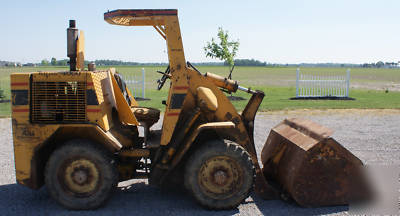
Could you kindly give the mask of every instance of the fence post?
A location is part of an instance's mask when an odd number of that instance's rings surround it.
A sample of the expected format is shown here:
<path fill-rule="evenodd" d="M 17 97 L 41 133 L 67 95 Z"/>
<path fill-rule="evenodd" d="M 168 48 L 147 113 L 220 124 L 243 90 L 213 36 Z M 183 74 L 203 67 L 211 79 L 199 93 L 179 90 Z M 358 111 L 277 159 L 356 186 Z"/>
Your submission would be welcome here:
<path fill-rule="evenodd" d="M 146 69 L 142 68 L 142 98 L 145 98 L 145 70 Z"/>
<path fill-rule="evenodd" d="M 350 69 L 347 69 L 347 75 L 346 86 L 347 84 L 346 89 L 346 97 L 349 97 L 349 93 L 350 83 Z"/>
<path fill-rule="evenodd" d="M 299 97 L 299 76 L 300 70 L 301 69 L 297 68 L 296 73 L 296 97 Z"/>
<path fill-rule="evenodd" d="M 135 91 L 134 97 L 137 98 L 137 85 L 136 74 L 134 74 L 133 77 L 134 89 L 134 93 Z"/>

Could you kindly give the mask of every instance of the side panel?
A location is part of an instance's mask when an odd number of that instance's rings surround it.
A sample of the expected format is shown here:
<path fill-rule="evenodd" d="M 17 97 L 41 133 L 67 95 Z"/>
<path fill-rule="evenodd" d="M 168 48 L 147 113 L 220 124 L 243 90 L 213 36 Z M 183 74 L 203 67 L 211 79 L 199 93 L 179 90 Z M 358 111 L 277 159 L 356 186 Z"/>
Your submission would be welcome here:
<path fill-rule="evenodd" d="M 103 130 L 108 131 L 112 126 L 112 112 L 113 102 L 108 99 L 109 95 L 113 94 L 108 76 L 108 71 L 100 72 L 94 72 L 88 77 L 87 86 L 87 117 L 89 121 L 98 124 Z"/>
<path fill-rule="evenodd" d="M 54 125 L 24 124 L 20 124 L 16 121 L 13 120 L 14 142 L 16 177 L 18 183 L 34 189 L 39 188 L 43 182 L 44 169 L 45 163 L 53 150 L 66 141 L 72 139 L 88 139 L 103 146 L 111 152 L 119 151 L 122 147 L 121 143 L 109 132 L 105 132 L 98 126 L 88 124 Z"/>
<path fill-rule="evenodd" d="M 38 146 L 39 146 L 58 129 L 58 125 L 46 125 L 48 126 L 26 124 L 22 122 L 18 122 L 17 118 L 13 118 L 13 135 L 14 151 L 14 155 L 16 174 L 16 179 L 18 183 L 25 185 L 31 188 L 37 188 L 36 176 L 41 175 L 35 172 L 35 167 L 32 165 L 36 163 L 33 160 Z"/>
<path fill-rule="evenodd" d="M 71 124 L 41 123 L 31 123 L 30 117 L 31 107 L 31 89 L 32 81 L 43 82 L 56 82 L 62 80 L 63 82 L 86 81 L 86 72 L 73 74 L 69 73 L 49 73 L 18 73 L 10 75 L 10 80 L 12 99 L 12 123 L 14 152 L 16 175 L 17 182 L 31 188 L 37 188 L 41 186 L 43 175 L 43 169 L 46 159 L 41 152 L 47 152 L 53 150 L 55 146 L 61 143 L 67 139 L 78 138 L 84 138 L 93 140 L 104 145 L 111 151 L 117 151 L 122 148 L 121 144 L 110 132 L 106 132 L 110 127 L 108 123 L 111 118 L 111 106 L 104 101 L 102 89 L 98 88 L 102 79 L 107 76 L 98 77 L 94 80 L 88 75 L 86 90 L 86 96 L 90 96 L 94 98 L 86 98 L 88 116 L 86 116 L 88 120 L 100 126 L 85 123 Z M 91 109 L 97 112 L 91 112 Z"/>
<path fill-rule="evenodd" d="M 30 74 L 12 74 L 10 83 L 12 96 L 12 126 L 13 134 L 14 152 L 16 175 L 17 182 L 31 187 L 34 184 L 31 180 L 31 161 L 34 155 L 34 149 L 48 137 L 51 136 L 58 127 L 57 125 L 44 126 L 40 125 L 32 126 L 29 121 L 29 108 L 30 94 L 29 90 L 30 82 Z"/>

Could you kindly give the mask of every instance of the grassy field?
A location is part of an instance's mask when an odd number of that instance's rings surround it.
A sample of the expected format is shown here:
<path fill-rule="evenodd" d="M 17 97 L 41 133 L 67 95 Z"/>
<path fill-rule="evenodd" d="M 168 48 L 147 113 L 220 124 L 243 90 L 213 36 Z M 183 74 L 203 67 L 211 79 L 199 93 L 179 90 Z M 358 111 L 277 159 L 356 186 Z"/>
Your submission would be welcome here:
<path fill-rule="evenodd" d="M 358 108 L 362 109 L 377 108 L 382 108 L 400 109 L 400 69 L 371 69 L 355 68 L 351 69 L 351 84 L 350 97 L 357 99 L 353 101 L 331 100 L 290 100 L 288 99 L 295 96 L 295 90 L 296 68 L 240 67 L 236 67 L 233 76 L 234 79 L 239 81 L 240 85 L 250 87 L 264 91 L 266 96 L 260 108 L 262 111 L 275 110 L 307 109 L 350 108 Z M 156 90 L 156 81 L 161 75 L 155 72 L 156 70 L 164 71 L 166 67 L 154 67 L 146 66 L 146 97 L 152 99 L 149 101 L 140 101 L 140 105 L 164 109 L 164 106 L 160 103 L 167 97 L 168 83 L 161 92 Z M 7 98 L 10 96 L 9 85 L 9 76 L 11 72 L 50 71 L 66 71 L 67 67 L 5 68 L 0 68 L 0 88 L 4 90 Z M 346 68 L 301 68 L 302 72 L 311 73 L 316 71 L 327 74 L 340 73 L 345 73 Z M 141 75 L 141 66 L 116 66 L 117 71 L 125 75 L 134 74 L 139 78 Z M 225 76 L 227 75 L 228 71 L 226 67 L 216 66 L 202 66 L 197 68 L 203 73 L 210 72 Z M 10 112 L 10 103 L 0 103 L 0 116 L 9 116 Z M 248 101 L 234 101 L 233 103 L 238 110 L 243 109 Z M 236 95 L 249 99 L 250 95 L 243 93 L 237 93 Z"/>

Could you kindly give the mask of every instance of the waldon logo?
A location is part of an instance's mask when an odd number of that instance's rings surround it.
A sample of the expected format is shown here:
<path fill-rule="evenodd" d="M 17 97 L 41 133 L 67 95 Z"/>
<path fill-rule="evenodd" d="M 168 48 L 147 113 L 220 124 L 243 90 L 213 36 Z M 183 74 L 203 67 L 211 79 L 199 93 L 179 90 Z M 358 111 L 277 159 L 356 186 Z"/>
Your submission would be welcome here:
<path fill-rule="evenodd" d="M 18 139 L 30 139 L 34 137 L 35 137 L 35 133 L 34 132 L 29 126 L 24 124 L 25 125 L 18 125 L 16 132 L 16 137 L 18 137 Z"/>

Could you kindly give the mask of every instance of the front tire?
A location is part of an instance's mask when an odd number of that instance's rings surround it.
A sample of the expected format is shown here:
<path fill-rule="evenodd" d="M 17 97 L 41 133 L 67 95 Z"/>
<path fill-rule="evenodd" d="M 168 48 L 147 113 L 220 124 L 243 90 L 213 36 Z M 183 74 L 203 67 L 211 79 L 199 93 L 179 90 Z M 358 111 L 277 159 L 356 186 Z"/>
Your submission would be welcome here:
<path fill-rule="evenodd" d="M 46 165 L 45 176 L 45 182 L 48 190 L 52 198 L 60 204 L 68 209 L 79 210 L 96 209 L 105 203 L 118 184 L 118 173 L 111 156 L 108 152 L 102 149 L 88 141 L 84 140 L 70 140 L 61 147 L 55 150 L 50 157 Z"/>
<path fill-rule="evenodd" d="M 254 177 L 254 167 L 248 153 L 239 145 L 232 143 L 226 143 L 220 140 L 214 140 L 206 143 L 196 151 L 192 155 L 187 164 L 184 178 L 185 182 L 185 186 L 194 197 L 199 204 L 209 209 L 231 209 L 237 207 L 242 201 L 248 197 L 253 185 Z"/>

